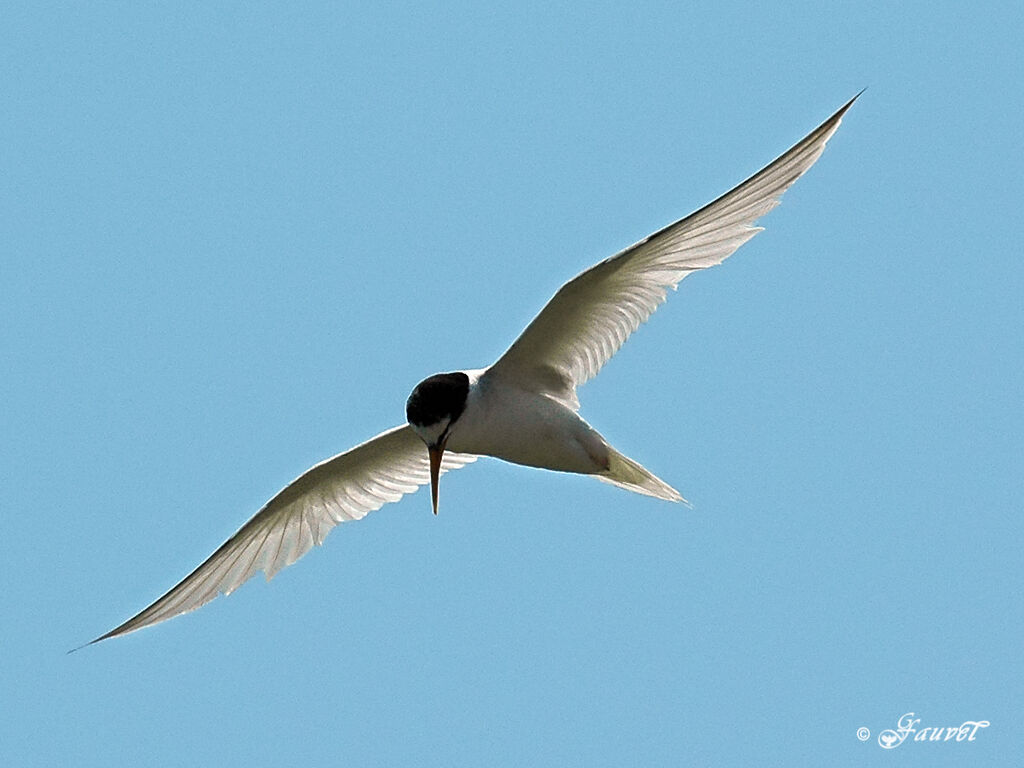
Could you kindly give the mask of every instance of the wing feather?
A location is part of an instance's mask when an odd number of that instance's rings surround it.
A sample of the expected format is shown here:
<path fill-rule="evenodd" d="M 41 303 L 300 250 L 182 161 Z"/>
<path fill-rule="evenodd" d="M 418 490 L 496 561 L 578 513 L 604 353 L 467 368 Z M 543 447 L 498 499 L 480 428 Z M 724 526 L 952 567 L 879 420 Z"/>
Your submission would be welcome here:
<path fill-rule="evenodd" d="M 203 563 L 168 592 L 138 614 L 93 642 L 125 634 L 196 609 L 221 594 L 228 594 L 262 570 L 268 581 L 282 568 L 295 562 L 315 545 L 320 545 L 334 526 L 341 522 L 356 520 L 429 482 L 429 459 L 423 443 L 407 424 L 387 431 L 364 443 L 315 466 L 284 488 Z M 475 456 L 446 452 L 442 466 L 442 472 L 460 467 L 475 460 Z"/>
<path fill-rule="evenodd" d="M 577 409 L 576 388 L 594 376 L 630 336 L 650 316 L 687 274 L 719 264 L 759 231 L 754 222 L 779 204 L 781 196 L 818 158 L 856 96 L 816 129 L 768 166 L 716 200 L 589 269 L 562 286 L 547 305 L 489 371 L 491 375 L 515 382 L 518 386 L 557 397 Z"/>

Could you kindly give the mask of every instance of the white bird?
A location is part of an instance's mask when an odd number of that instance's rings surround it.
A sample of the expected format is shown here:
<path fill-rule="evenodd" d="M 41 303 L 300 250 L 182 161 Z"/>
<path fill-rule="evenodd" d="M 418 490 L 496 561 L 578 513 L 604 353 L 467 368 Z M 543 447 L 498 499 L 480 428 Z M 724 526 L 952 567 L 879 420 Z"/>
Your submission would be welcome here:
<path fill-rule="evenodd" d="M 590 475 L 628 490 L 677 503 L 685 500 L 676 490 L 615 449 L 578 414 L 577 388 L 592 377 L 666 298 L 667 291 L 691 273 L 720 263 L 760 230 L 753 223 L 777 205 L 783 192 L 817 160 L 857 95 L 821 125 L 775 161 L 715 201 L 590 268 L 563 285 L 509 349 L 489 368 L 437 374 L 416 385 L 406 404 L 408 422 L 311 468 L 282 490 L 201 565 L 150 606 L 91 643 L 138 630 L 195 609 L 222 593 L 227 595 L 262 569 L 268 579 L 323 541 L 335 524 L 358 519 L 430 482 L 433 511 L 437 514 L 439 474 L 466 465 L 482 454 L 533 467 Z"/>

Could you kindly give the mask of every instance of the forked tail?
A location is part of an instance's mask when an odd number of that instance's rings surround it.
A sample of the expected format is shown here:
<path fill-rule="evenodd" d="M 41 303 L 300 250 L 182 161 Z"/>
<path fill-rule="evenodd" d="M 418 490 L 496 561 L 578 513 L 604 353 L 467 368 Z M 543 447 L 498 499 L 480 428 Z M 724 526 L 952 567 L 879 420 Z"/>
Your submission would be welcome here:
<path fill-rule="evenodd" d="M 609 469 L 593 475 L 600 480 L 634 492 L 674 502 L 679 502 L 690 505 L 677 491 L 636 462 L 619 453 L 612 447 L 608 445 L 609 459 Z"/>

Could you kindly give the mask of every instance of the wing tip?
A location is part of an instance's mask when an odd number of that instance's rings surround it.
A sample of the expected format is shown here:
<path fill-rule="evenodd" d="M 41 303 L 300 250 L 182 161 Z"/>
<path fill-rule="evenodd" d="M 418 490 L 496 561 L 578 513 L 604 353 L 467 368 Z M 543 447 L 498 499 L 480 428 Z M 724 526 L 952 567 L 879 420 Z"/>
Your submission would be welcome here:
<path fill-rule="evenodd" d="M 859 91 L 842 106 L 839 111 L 840 113 L 844 112 L 867 90 L 868 86 L 865 86 Z"/>
<path fill-rule="evenodd" d="M 116 628 L 98 637 L 83 644 L 68 650 L 65 655 L 69 655 L 107 639 L 118 636 L 120 634 L 126 634 L 123 630 L 124 625 L 121 625 Z"/>
<path fill-rule="evenodd" d="M 834 124 L 836 128 L 841 121 L 845 114 L 867 89 L 867 86 L 865 86 L 836 111 L 824 124 L 826 126 Z"/>

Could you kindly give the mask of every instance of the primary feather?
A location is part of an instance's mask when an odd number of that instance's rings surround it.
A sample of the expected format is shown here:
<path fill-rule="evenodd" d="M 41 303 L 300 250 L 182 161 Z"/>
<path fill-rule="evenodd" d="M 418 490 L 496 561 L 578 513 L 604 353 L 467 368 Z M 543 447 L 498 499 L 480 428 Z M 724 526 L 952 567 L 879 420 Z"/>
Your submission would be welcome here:
<path fill-rule="evenodd" d="M 490 370 L 496 376 L 514 380 L 518 386 L 557 397 L 574 408 L 579 408 L 576 388 L 596 375 L 627 339 L 647 319 L 688 274 L 720 263 L 761 230 L 753 224 L 777 205 L 783 193 L 817 160 L 856 96 L 815 130 L 769 165 L 711 203 L 590 268 L 563 285 L 535 319 Z"/>
<path fill-rule="evenodd" d="M 221 594 L 228 594 L 261 570 L 270 579 L 282 568 L 295 562 L 315 545 L 321 544 L 335 524 L 358 519 L 429 482 L 429 461 L 422 442 L 407 424 L 389 430 L 354 448 L 314 466 L 283 489 L 202 564 L 158 600 L 135 616 L 92 642 L 97 642 L 146 627 L 198 608 Z M 475 456 L 452 453 L 444 457 L 442 472 L 461 467 L 475 460 Z"/>

